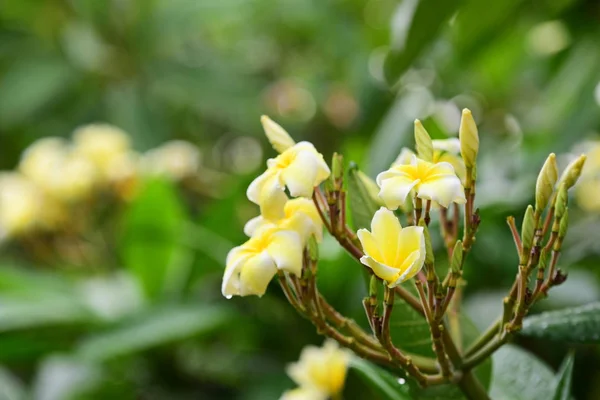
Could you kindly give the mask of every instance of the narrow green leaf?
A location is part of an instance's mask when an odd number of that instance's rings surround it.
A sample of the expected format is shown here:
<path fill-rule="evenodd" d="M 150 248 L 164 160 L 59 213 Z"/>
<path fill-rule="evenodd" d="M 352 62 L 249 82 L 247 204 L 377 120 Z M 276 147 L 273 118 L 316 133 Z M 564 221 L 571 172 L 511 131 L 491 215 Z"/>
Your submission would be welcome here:
<path fill-rule="evenodd" d="M 433 0 L 411 0 L 403 2 L 400 6 L 405 14 L 411 15 L 410 23 L 406 24 L 406 19 L 396 19 L 397 22 L 393 28 L 395 32 L 393 47 L 395 47 L 388 55 L 385 61 L 384 68 L 386 79 L 393 85 L 404 72 L 438 35 L 444 25 L 455 12 L 462 1 L 456 0 L 437 1 Z"/>
<path fill-rule="evenodd" d="M 563 362 L 559 371 L 556 377 L 556 387 L 553 399 L 556 400 L 569 400 L 570 396 L 572 381 L 573 370 L 574 362 L 574 354 L 571 350 L 568 354 Z"/>
<path fill-rule="evenodd" d="M 516 346 L 510 345 L 506 345 L 496 352 L 493 357 L 493 367 L 494 371 L 490 393 L 490 398 L 497 399 L 526 400 L 546 400 L 553 398 L 555 383 L 555 378 L 553 373 L 548 366 L 534 356 Z"/>
<path fill-rule="evenodd" d="M 132 204 L 125 217 L 123 240 L 121 244 L 121 252 L 125 265 L 139 280 L 146 294 L 152 297 L 157 295 L 165 289 L 165 284 L 172 264 L 177 261 L 177 256 L 184 246 L 180 238 L 184 229 L 185 217 L 184 210 L 173 185 L 165 180 L 156 179 L 145 182 L 140 194 Z"/>
<path fill-rule="evenodd" d="M 231 319 L 231 314 L 221 307 L 193 305 L 187 306 L 170 307 L 154 310 L 133 320 L 128 321 L 117 327 L 84 340 L 78 347 L 77 353 L 86 360 L 98 362 L 106 361 L 114 358 L 144 351 L 148 349 L 207 333 L 220 328 Z"/>
<path fill-rule="evenodd" d="M 355 229 L 366 228 L 370 228 L 372 218 L 376 211 L 380 208 L 381 204 L 380 200 L 376 196 L 378 187 L 376 183 L 364 173 L 360 171 L 358 167 L 355 163 L 351 163 L 348 172 L 348 192 L 350 209 L 353 222 Z"/>
<path fill-rule="evenodd" d="M 600 342 L 600 302 L 596 302 L 588 305 L 543 313 L 526 318 L 523 323 L 522 335 L 559 341 L 565 341 L 573 343 L 596 343 Z"/>
<path fill-rule="evenodd" d="M 352 357 L 349 369 L 356 372 L 366 384 L 373 388 L 380 396 L 378 399 L 385 400 L 410 400 L 409 391 L 408 386 L 405 379 L 401 377 L 395 377 L 389 372 L 367 361 L 357 357 Z"/>

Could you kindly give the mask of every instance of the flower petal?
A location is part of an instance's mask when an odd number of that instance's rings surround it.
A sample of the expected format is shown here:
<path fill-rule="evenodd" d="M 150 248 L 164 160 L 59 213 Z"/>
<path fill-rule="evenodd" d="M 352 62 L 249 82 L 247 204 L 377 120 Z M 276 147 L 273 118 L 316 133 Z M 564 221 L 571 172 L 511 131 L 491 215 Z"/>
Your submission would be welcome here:
<path fill-rule="evenodd" d="M 260 215 L 248 220 L 243 229 L 244 233 L 245 234 L 250 237 L 264 224 L 268 222 Z"/>
<path fill-rule="evenodd" d="M 452 201 L 460 204 L 466 203 L 466 199 L 464 193 L 464 189 L 459 179 L 456 175 L 452 166 L 448 163 L 443 162 L 435 165 L 430 172 L 426 179 L 419 186 L 417 196 L 421 198 L 436 201 L 446 208 Z"/>
<path fill-rule="evenodd" d="M 378 262 L 369 256 L 364 256 L 359 260 L 362 264 L 372 269 L 375 275 L 380 278 L 388 282 L 393 282 L 397 275 L 399 271 L 396 269 L 383 264 Z"/>
<path fill-rule="evenodd" d="M 241 296 L 253 295 L 262 296 L 265 292 L 268 285 L 273 277 L 277 272 L 277 269 L 270 255 L 265 251 L 261 252 L 261 253 L 250 258 L 241 266 L 239 280 L 239 291 Z"/>
<path fill-rule="evenodd" d="M 393 211 L 405 203 L 407 197 L 413 188 L 419 184 L 421 180 L 413 180 L 405 175 L 397 176 L 387 179 L 381 180 L 379 196 L 383 201 L 387 208 Z"/>
<path fill-rule="evenodd" d="M 267 251 L 272 258 L 277 268 L 291 273 L 297 276 L 301 276 L 302 266 L 302 259 L 303 245 L 300 237 L 298 233 L 291 231 L 282 231 L 277 232 L 272 235 L 270 244 L 267 248 Z"/>
<path fill-rule="evenodd" d="M 369 256 L 374 259 L 383 260 L 383 257 L 378 244 L 376 240 L 373 236 L 368 230 L 364 229 L 360 229 L 357 231 L 357 235 L 362 246 L 363 251 L 365 255 Z"/>
<path fill-rule="evenodd" d="M 394 282 L 387 285 L 390 287 L 394 287 L 405 281 L 410 279 L 416 275 L 420 271 L 424 264 L 425 256 L 425 252 L 416 251 L 412 253 L 407 258 L 400 269 L 404 271 L 400 274 L 398 276 Z"/>
<path fill-rule="evenodd" d="M 382 206 L 375 214 L 371 222 L 371 232 L 374 238 L 377 243 L 383 259 L 378 259 L 379 262 L 382 262 L 393 267 L 398 253 L 398 240 L 400 232 L 402 228 L 400 222 L 393 212 Z"/>
<path fill-rule="evenodd" d="M 288 200 L 288 198 L 284 191 L 284 186 L 281 184 L 279 172 L 269 178 L 264 184 L 260 193 L 258 205 L 260 205 L 261 215 L 268 220 L 275 221 L 284 218 L 285 214 L 284 210 L 285 204 Z"/>
<path fill-rule="evenodd" d="M 283 181 L 288 188 L 292 197 L 303 197 L 308 198 L 312 197 L 315 182 L 317 177 L 318 169 L 318 161 L 315 153 L 311 151 L 300 151 L 296 156 L 289 166 L 283 169 L 282 174 Z"/>
<path fill-rule="evenodd" d="M 424 238 L 423 227 L 417 226 L 410 226 L 402 229 L 398 237 L 399 245 L 399 250 L 394 264 L 392 265 L 402 268 L 401 266 L 408 257 L 415 251 L 421 251 L 422 246 L 425 244 Z"/>
<path fill-rule="evenodd" d="M 240 295 L 240 281 L 239 274 L 241 268 L 251 255 L 244 249 L 244 246 L 239 246 L 234 248 L 228 253 L 226 261 L 226 267 L 222 282 L 222 295 L 228 299 L 235 295 Z"/>

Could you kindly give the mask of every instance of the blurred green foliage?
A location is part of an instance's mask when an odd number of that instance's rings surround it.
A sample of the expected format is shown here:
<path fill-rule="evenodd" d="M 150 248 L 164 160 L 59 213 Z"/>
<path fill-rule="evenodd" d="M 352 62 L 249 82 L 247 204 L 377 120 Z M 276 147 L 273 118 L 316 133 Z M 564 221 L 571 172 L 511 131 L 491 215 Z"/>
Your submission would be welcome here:
<path fill-rule="evenodd" d="M 296 316 L 275 286 L 263 298 L 223 299 L 219 288 L 227 250 L 244 240 L 242 224 L 259 211 L 245 200 L 245 187 L 258 172 L 257 165 L 240 166 L 239 155 L 252 152 L 257 140 L 238 142 L 239 138 L 258 137 L 267 156 L 274 155 L 260 132 L 259 116 L 266 113 L 286 127 L 295 139 L 309 139 L 328 157 L 335 149 L 373 175 L 387 167 L 403 146 L 412 145 L 412 121 L 419 117 L 435 138 L 455 135 L 460 108 L 469 106 L 479 124 L 481 138 L 478 201 L 482 217 L 479 240 L 467 262 L 465 309 L 480 330 L 498 313 L 504 291 L 515 276 L 517 259 L 505 220 L 532 200 L 535 176 L 549 150 L 565 154 L 579 141 L 596 135 L 600 127 L 600 5 L 596 1 L 560 0 L 445 1 L 339 0 L 108 0 L 5 0 L 0 9 L 0 167 L 13 169 L 23 148 L 42 136 L 68 136 L 77 125 L 97 121 L 113 123 L 131 133 L 136 149 L 144 150 L 173 137 L 191 140 L 203 150 L 205 165 L 232 175 L 218 195 L 191 198 L 166 181 L 147 181 L 139 197 L 122 212 L 109 216 L 116 221 L 106 256 L 98 264 L 79 267 L 36 264 L 6 245 L 0 260 L 0 363 L 0 399 L 141 398 L 148 399 L 229 398 L 249 400 L 275 399 L 293 383 L 285 377 L 284 364 L 296 359 L 304 344 L 320 341 L 310 324 Z M 577 211 L 569 246 L 578 246 L 561 259 L 561 266 L 570 273 L 569 279 L 544 305 L 550 309 L 600 300 L 597 235 L 598 215 L 585 218 Z M 360 270 L 331 240 L 322 244 L 319 280 L 323 292 L 341 311 L 358 316 L 363 291 Z M 600 361 L 597 344 L 576 345 L 573 392 L 578 399 L 598 398 Z M 567 345 L 521 338 L 521 343 L 557 369 L 566 354 Z M 507 360 L 522 356 L 525 363 L 540 362 L 509 347 L 494 360 L 494 371 L 511 370 Z M 358 380 L 348 383 L 346 398 L 378 398 Z M 548 387 L 564 379 L 545 366 L 540 378 L 529 377 Z M 491 393 L 509 394 L 495 371 Z"/>

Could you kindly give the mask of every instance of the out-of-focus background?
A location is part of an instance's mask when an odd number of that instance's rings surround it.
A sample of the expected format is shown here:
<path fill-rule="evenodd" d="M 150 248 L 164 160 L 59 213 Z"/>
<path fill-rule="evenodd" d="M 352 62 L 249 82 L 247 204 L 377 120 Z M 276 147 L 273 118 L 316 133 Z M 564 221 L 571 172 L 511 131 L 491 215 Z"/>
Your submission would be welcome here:
<path fill-rule="evenodd" d="M 338 150 L 372 176 L 388 167 L 403 146 L 412 146 L 412 120 L 420 118 L 435 139 L 456 136 L 462 107 L 470 107 L 481 130 L 478 201 L 483 221 L 475 248 L 466 265 L 465 311 L 481 329 L 500 312 L 502 297 L 515 276 L 517 259 L 505 218 L 513 213 L 520 222 L 522 210 L 533 199 L 535 177 L 548 152 L 556 152 L 562 168 L 577 152 L 590 152 L 584 178 L 571 200 L 571 232 L 560 264 L 570 278 L 535 310 L 552 309 L 600 300 L 600 210 L 600 104 L 600 4 L 595 1 L 559 0 L 524 1 L 340 0 L 106 0 L 5 0 L 0 7 L 0 168 L 0 233 L 0 399 L 275 399 L 294 384 L 285 375 L 285 364 L 297 359 L 304 344 L 322 342 L 310 324 L 296 315 L 274 283 L 264 297 L 224 299 L 219 291 L 227 250 L 244 241 L 243 224 L 259 212 L 245 197 L 246 185 L 263 170 L 265 159 L 275 155 L 262 131 L 258 117 L 265 113 L 283 125 L 296 140 L 311 140 L 327 159 Z M 326 296 L 345 313 L 359 316 L 363 291 L 358 266 L 329 239 L 322 244 L 319 283 Z M 578 400 L 600 397 L 600 354 L 596 346 L 579 346 L 577 350 L 573 388 Z M 519 340 L 556 369 L 567 349 L 567 344 Z M 370 393 L 350 376 L 346 398 L 371 398 Z"/>

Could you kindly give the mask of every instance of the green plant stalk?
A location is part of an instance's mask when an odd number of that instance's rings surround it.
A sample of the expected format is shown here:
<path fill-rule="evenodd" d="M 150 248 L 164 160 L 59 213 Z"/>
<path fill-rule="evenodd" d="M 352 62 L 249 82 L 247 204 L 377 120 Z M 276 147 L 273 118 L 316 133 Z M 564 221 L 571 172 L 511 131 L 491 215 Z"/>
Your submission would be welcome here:
<path fill-rule="evenodd" d="M 491 340 L 500 333 L 500 329 L 502 325 L 502 320 L 503 319 L 499 318 L 491 324 L 486 331 L 479 336 L 471 345 L 465 352 L 466 357 L 473 355 L 477 351 L 482 348 Z"/>
<path fill-rule="evenodd" d="M 489 400 L 490 398 L 487 393 L 485 389 L 479 381 L 475 376 L 472 371 L 469 371 L 464 373 L 461 379 L 457 383 L 462 392 L 465 394 L 468 399 L 473 400 Z"/>

